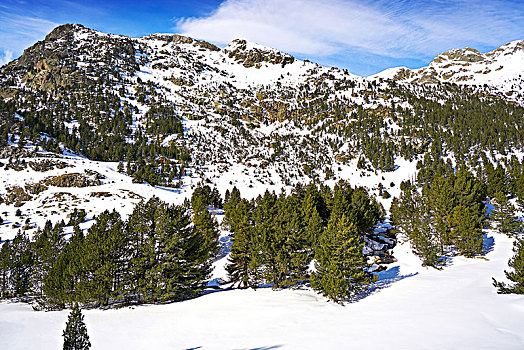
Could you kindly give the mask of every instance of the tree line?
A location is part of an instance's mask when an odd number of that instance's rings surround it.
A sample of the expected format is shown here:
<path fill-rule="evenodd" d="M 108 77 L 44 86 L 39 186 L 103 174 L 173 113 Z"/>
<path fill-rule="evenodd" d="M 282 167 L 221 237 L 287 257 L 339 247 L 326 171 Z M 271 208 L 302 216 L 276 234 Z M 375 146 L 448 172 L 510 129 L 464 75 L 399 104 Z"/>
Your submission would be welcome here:
<path fill-rule="evenodd" d="M 153 303 L 174 301 L 194 297 L 204 289 L 211 272 L 211 263 L 218 249 L 218 232 L 216 220 L 205 210 L 193 210 L 188 202 L 181 205 L 169 205 L 154 197 L 140 202 L 126 221 L 115 211 L 105 211 L 95 218 L 95 222 L 84 235 L 76 224 L 69 240 L 65 239 L 63 222 L 53 225 L 48 221 L 43 229 L 39 229 L 31 239 L 23 232 L 19 232 L 13 240 L 4 242 L 0 251 L 0 294 L 1 298 L 18 297 L 34 297 L 40 307 L 47 309 L 60 309 L 78 302 L 89 307 L 102 307 L 110 305 L 126 305 L 134 303 Z"/>
<path fill-rule="evenodd" d="M 226 194 L 224 204 L 225 214 L 224 223 L 234 234 L 230 257 L 226 268 L 230 280 L 241 288 L 256 287 L 262 284 L 269 284 L 276 288 L 284 288 L 310 282 L 312 287 L 334 301 L 342 301 L 354 295 L 373 280 L 373 275 L 369 272 L 363 252 L 363 236 L 373 231 L 374 226 L 384 217 L 384 211 L 381 205 L 362 187 L 353 188 L 347 181 L 339 181 L 332 191 L 328 186 L 311 184 L 307 186 L 297 185 L 289 195 L 283 192 L 278 195 L 267 191 L 253 200 L 243 199 L 236 188 Z"/>

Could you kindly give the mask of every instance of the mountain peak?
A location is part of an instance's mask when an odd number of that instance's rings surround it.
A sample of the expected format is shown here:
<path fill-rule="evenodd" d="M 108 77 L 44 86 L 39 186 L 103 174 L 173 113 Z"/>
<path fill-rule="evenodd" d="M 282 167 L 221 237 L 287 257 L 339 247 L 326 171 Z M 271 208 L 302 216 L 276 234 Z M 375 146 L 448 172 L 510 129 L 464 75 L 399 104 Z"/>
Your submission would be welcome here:
<path fill-rule="evenodd" d="M 50 41 L 59 39 L 74 32 L 81 30 L 89 30 L 88 28 L 80 24 L 76 24 L 68 23 L 56 27 L 46 36 L 44 40 L 46 41 Z"/>
<path fill-rule="evenodd" d="M 156 34 L 151 34 L 140 38 L 143 39 L 154 39 L 164 41 L 168 43 L 179 44 L 191 44 L 199 46 L 212 51 L 220 51 L 220 48 L 215 45 L 208 42 L 191 38 L 183 35 L 172 33 L 154 33 Z"/>
<path fill-rule="evenodd" d="M 250 42 L 244 39 L 235 39 L 223 50 L 230 58 L 234 58 L 237 62 L 241 63 L 247 68 L 255 66 L 259 68 L 262 62 L 267 62 L 273 64 L 281 64 L 283 68 L 286 64 L 290 64 L 294 62 L 295 58 L 290 55 L 273 48 Z"/>

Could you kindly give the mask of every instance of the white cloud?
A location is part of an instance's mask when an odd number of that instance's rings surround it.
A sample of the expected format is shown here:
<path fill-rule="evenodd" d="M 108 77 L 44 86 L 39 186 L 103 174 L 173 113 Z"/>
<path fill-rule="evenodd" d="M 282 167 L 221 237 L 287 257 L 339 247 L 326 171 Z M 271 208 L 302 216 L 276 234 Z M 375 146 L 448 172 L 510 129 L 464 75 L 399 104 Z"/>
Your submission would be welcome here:
<path fill-rule="evenodd" d="M 225 0 L 210 16 L 198 18 L 186 18 L 177 20 L 175 29 L 183 34 L 226 45 L 233 39 L 240 37 L 289 52 L 317 57 L 325 57 L 346 52 L 364 52 L 393 58 L 406 57 L 414 58 L 431 57 L 438 53 L 455 47 L 472 46 L 494 47 L 524 35 L 524 7 L 519 0 L 494 0 L 490 1 L 474 0 L 389 1 L 385 0 L 366 1 L 362 0 L 286 0 Z"/>
<path fill-rule="evenodd" d="M 13 58 L 13 53 L 11 50 L 7 50 L 7 49 L 1 54 L 0 55 L 0 66 L 2 66 L 10 62 Z"/>
<path fill-rule="evenodd" d="M 0 51 L 4 52 L 3 60 L 8 58 L 10 59 L 21 54 L 25 49 L 39 40 L 41 40 L 58 24 L 48 20 L 36 17 L 23 16 L 5 12 L 0 12 L 0 22 L 2 25 L 0 29 Z"/>

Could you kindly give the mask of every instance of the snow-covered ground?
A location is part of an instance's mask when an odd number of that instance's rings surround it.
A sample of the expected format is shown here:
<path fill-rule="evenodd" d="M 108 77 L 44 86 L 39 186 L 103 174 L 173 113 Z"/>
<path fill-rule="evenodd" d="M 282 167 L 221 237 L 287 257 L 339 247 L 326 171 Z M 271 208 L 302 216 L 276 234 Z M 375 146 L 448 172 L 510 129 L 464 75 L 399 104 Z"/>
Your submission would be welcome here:
<path fill-rule="evenodd" d="M 390 265 L 389 269 L 381 273 L 377 288 L 371 293 L 356 302 L 342 306 L 328 301 L 309 289 L 273 291 L 269 289 L 220 291 L 192 300 L 166 305 L 155 305 L 116 310 L 83 310 L 93 349 L 360 349 L 524 349 L 524 296 L 498 295 L 491 283 L 492 276 L 503 281 L 503 271 L 511 254 L 512 240 L 504 236 L 490 232 L 486 241 L 490 242 L 484 259 L 454 258 L 451 264 L 440 271 L 420 267 L 420 261 L 410 253 L 408 245 L 400 245 L 394 251 L 400 263 Z M 0 302 L 0 349 L 56 349 L 62 346 L 61 334 L 66 322 L 68 311 L 52 312 L 34 312 L 28 304 Z"/>
<path fill-rule="evenodd" d="M 398 262 L 388 265 L 388 269 L 380 273 L 379 280 L 365 296 L 343 306 L 335 304 L 308 288 L 274 291 L 270 289 L 217 291 L 195 299 L 166 305 L 150 305 L 114 310 L 84 310 L 85 318 L 93 349 L 342 349 L 357 348 L 380 349 L 524 349 L 524 296 L 498 295 L 492 284 L 492 277 L 504 281 L 504 270 L 512 253 L 512 239 L 488 230 L 484 257 L 473 259 L 454 257 L 442 271 L 422 267 L 419 259 L 413 255 L 407 242 L 393 249 Z M 116 171 L 117 164 L 91 161 L 74 157 L 63 160 L 72 167 L 44 172 L 4 170 L 0 173 L 0 185 L 4 194 L 7 186 L 35 183 L 50 176 L 66 173 L 84 173 L 87 168 L 103 175 L 102 185 L 83 188 L 61 188 L 51 187 L 21 207 L 23 214 L 33 223 L 41 226 L 46 218 L 61 219 L 74 207 L 88 209 L 88 219 L 105 209 L 116 208 L 125 216 L 139 199 L 156 195 L 170 203 L 180 203 L 191 195 L 192 187 L 201 179 L 185 176 L 181 190 L 167 189 L 132 183 L 130 178 Z M 27 304 L 2 301 L 0 305 L 0 349 L 60 349 L 68 310 L 57 312 L 36 312 Z M 339 169 L 335 177 L 350 179 L 351 184 L 375 188 L 379 182 L 384 183 L 393 196 L 398 195 L 400 181 L 415 177 L 415 163 L 398 159 L 396 172 L 381 174 L 362 172 L 352 163 Z M 222 191 L 231 186 L 225 179 L 233 179 L 245 197 L 257 196 L 263 186 L 248 187 L 247 176 L 241 167 L 233 167 L 232 171 L 220 174 L 214 181 Z M 11 229 L 12 221 L 21 220 L 14 216 L 15 207 L 1 203 L 0 211 L 9 224 L 2 226 L 1 236 L 11 239 L 17 229 Z M 223 256 L 215 264 L 214 278 L 224 278 L 227 257 Z M 54 193 L 71 192 L 77 199 L 66 198 L 62 203 L 52 201 Z M 111 192 L 111 197 L 91 197 L 91 192 Z M 223 231 L 221 239 L 227 244 L 229 232 Z M 387 209 L 391 200 L 379 199 Z M 43 211 L 44 215 L 37 214 L 46 205 L 52 205 Z M 86 229 L 93 220 L 89 220 L 82 228 Z M 221 213 L 217 212 L 218 222 L 222 219 Z"/>

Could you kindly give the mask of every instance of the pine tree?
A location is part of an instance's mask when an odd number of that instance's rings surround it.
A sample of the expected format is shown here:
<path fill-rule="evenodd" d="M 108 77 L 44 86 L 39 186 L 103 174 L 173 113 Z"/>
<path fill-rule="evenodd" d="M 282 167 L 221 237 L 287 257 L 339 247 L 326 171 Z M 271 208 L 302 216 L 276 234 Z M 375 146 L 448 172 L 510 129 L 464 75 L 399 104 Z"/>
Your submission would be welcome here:
<path fill-rule="evenodd" d="M 38 296 L 42 297 L 43 289 L 43 285 L 49 271 L 52 267 L 65 245 L 65 241 L 63 238 L 63 225 L 60 223 L 53 228 L 50 222 L 47 222 L 43 230 L 38 230 L 33 238 L 32 249 L 34 256 L 34 264 L 31 275 L 31 284 L 33 292 Z"/>
<path fill-rule="evenodd" d="M 124 296 L 129 299 L 137 299 L 138 302 L 146 302 L 155 294 L 156 283 L 153 279 L 154 277 L 150 272 L 157 263 L 157 251 L 156 253 L 157 239 L 155 236 L 155 213 L 161 206 L 161 201 L 156 197 L 152 197 L 146 202 L 142 201 L 136 205 L 126 224 L 126 232 L 128 238 L 125 251 L 125 258 L 128 262 L 128 266 L 125 272 L 124 285 Z"/>
<path fill-rule="evenodd" d="M 344 214 L 341 218 L 333 217 L 331 218 L 327 228 L 321 235 L 315 256 L 316 263 L 315 264 L 316 270 L 313 274 L 311 280 L 311 286 L 336 302 L 341 302 L 353 296 L 363 290 L 365 286 L 373 281 L 373 277 L 371 273 L 366 270 L 366 264 L 364 256 L 362 252 L 363 244 L 360 239 L 356 225 L 351 223 Z"/>
<path fill-rule="evenodd" d="M 63 336 L 64 340 L 63 349 L 66 350 L 86 350 L 90 349 L 91 345 L 84 320 L 84 317 L 77 303 L 75 303 L 68 317 L 65 330 L 63 332 Z"/>
<path fill-rule="evenodd" d="M 45 309 L 63 309 L 67 303 L 71 304 L 76 301 L 79 301 L 81 297 L 79 289 L 79 285 L 82 279 L 88 277 L 83 274 L 82 264 L 84 252 L 84 238 L 82 230 L 75 225 L 73 235 L 67 243 L 48 272 L 44 280 L 43 291 L 45 295 L 40 301 L 42 305 Z"/>
<path fill-rule="evenodd" d="M 30 242 L 28 236 L 20 231 L 17 234 L 10 245 L 11 250 L 10 259 L 10 266 L 9 283 L 14 296 L 25 296 L 30 290 L 30 284 L 31 270 L 33 263 L 33 255 L 31 251 Z"/>
<path fill-rule="evenodd" d="M 235 231 L 234 222 L 235 224 L 235 215 L 237 206 L 241 199 L 240 191 L 235 186 L 232 190 L 230 194 L 227 198 L 224 204 L 224 208 L 225 212 L 224 216 L 223 225 L 228 228 L 233 232 Z"/>
<path fill-rule="evenodd" d="M 207 259 L 214 259 L 220 247 L 218 243 L 219 234 L 218 225 L 215 219 L 209 212 L 205 207 L 202 211 L 195 211 L 193 217 L 193 221 L 195 232 L 195 234 L 200 235 L 204 242 L 200 248 L 203 252 L 203 256 L 207 256 Z"/>
<path fill-rule="evenodd" d="M 514 250 L 515 254 L 510 260 L 508 264 L 514 271 L 505 271 L 505 274 L 508 279 L 515 283 L 512 285 L 508 285 L 502 282 L 498 282 L 493 277 L 493 282 L 494 286 L 498 288 L 498 292 L 505 294 L 511 293 L 520 294 L 524 294 L 524 238 L 520 237 L 514 242 L 513 252 Z"/>
<path fill-rule="evenodd" d="M 522 225 L 519 219 L 514 213 L 515 209 L 512 203 L 508 199 L 506 195 L 501 191 L 500 191 L 495 194 L 494 208 L 491 213 L 491 218 L 492 222 L 496 224 L 496 227 L 499 232 L 508 235 L 514 235 L 518 233 L 522 230 Z"/>
<path fill-rule="evenodd" d="M 0 253 L 0 298 L 5 298 L 9 296 L 9 277 L 11 262 L 10 263 L 11 257 L 11 252 L 10 241 L 6 240 L 1 246 Z"/>
<path fill-rule="evenodd" d="M 453 214 L 451 219 L 452 229 L 452 234 L 456 241 L 456 245 L 462 255 L 468 257 L 472 257 L 481 253 L 482 251 L 483 236 L 481 227 L 480 218 L 473 212 L 469 208 L 462 205 L 458 205 L 453 210 Z"/>
<path fill-rule="evenodd" d="M 155 235 L 158 243 L 157 265 L 152 268 L 151 273 L 157 275 L 155 297 L 160 301 L 177 300 L 194 296 L 204 287 L 211 271 L 211 253 L 207 250 L 210 246 L 203 234 L 192 227 L 188 208 L 184 206 L 174 206 L 163 203 L 160 210 L 156 213 Z"/>
<path fill-rule="evenodd" d="M 413 250 L 422 260 L 422 265 L 436 267 L 442 263 L 440 259 L 440 248 L 434 232 L 433 224 L 428 216 L 426 211 L 422 207 L 422 212 L 416 219 L 412 231 L 408 234 Z"/>
<path fill-rule="evenodd" d="M 85 250 L 82 259 L 82 265 L 85 273 L 79 286 L 84 301 L 91 301 L 103 306 L 108 305 L 110 298 L 114 297 L 118 295 L 122 286 L 126 260 L 125 255 L 126 237 L 123 231 L 124 224 L 121 219 L 119 213 L 115 211 L 110 212 L 106 210 L 97 217 L 95 224 L 90 227 L 85 239 Z"/>
<path fill-rule="evenodd" d="M 235 219 L 233 226 L 235 228 L 233 241 L 228 263 L 226 268 L 230 281 L 238 284 L 240 288 L 246 288 L 249 286 L 256 286 L 253 282 L 253 250 L 252 241 L 253 231 L 251 214 L 252 206 L 246 199 L 241 199 L 234 210 L 234 215 L 230 216 Z"/>

